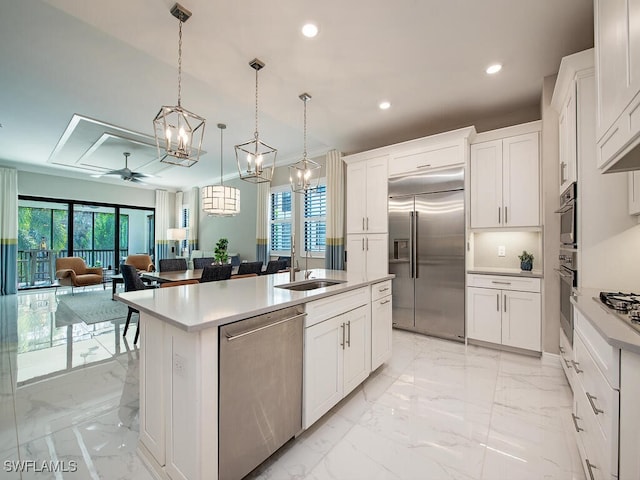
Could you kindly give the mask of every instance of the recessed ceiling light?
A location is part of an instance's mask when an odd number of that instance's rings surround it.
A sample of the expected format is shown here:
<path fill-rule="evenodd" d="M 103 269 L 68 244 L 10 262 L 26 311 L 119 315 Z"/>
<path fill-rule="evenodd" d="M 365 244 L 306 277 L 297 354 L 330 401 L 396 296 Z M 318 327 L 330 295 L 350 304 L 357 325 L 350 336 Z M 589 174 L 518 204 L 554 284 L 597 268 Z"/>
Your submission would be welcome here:
<path fill-rule="evenodd" d="M 379 105 L 379 107 L 381 110 L 385 110 L 389 109 L 391 105 L 390 102 L 386 101 L 382 101 Z"/>
<path fill-rule="evenodd" d="M 494 64 L 487 67 L 486 72 L 488 74 L 495 74 L 499 72 L 502 68 L 502 65 L 500 64 Z"/>
<path fill-rule="evenodd" d="M 315 24 L 311 23 L 307 23 L 302 27 L 302 31 L 303 35 L 309 38 L 312 38 L 316 36 L 318 32 L 318 28 Z"/>

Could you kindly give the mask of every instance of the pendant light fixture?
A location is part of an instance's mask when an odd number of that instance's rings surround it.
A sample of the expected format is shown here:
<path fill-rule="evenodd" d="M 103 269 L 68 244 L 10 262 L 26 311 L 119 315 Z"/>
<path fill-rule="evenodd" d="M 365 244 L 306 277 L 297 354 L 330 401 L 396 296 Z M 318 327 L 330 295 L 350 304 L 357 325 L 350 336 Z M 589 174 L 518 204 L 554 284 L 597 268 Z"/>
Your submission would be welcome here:
<path fill-rule="evenodd" d="M 313 161 L 307 158 L 307 101 L 312 98 L 308 93 L 304 93 L 298 96 L 304 103 L 304 132 L 303 136 L 304 140 L 303 154 L 303 158 L 294 164 L 289 166 L 289 178 L 291 186 L 293 192 L 302 194 L 314 190 L 318 187 L 319 177 L 315 171 L 320 169 L 320 165 Z"/>
<path fill-rule="evenodd" d="M 182 25 L 191 17 L 191 13 L 182 6 L 176 3 L 170 10 L 171 14 L 179 20 L 178 65 L 178 97 L 177 106 L 162 106 L 154 121 L 155 138 L 158 150 L 158 155 L 161 162 L 186 167 L 190 167 L 199 161 L 205 124 L 205 119 L 182 108 L 181 101 L 182 44 Z"/>
<path fill-rule="evenodd" d="M 240 178 L 243 180 L 254 183 L 259 183 L 270 182 L 275 168 L 275 162 L 277 153 L 276 149 L 263 142 L 259 139 L 258 124 L 258 72 L 266 65 L 258 59 L 253 59 L 249 64 L 255 71 L 256 78 L 255 101 L 255 122 L 256 126 L 253 140 L 235 146 L 236 159 Z"/>
<path fill-rule="evenodd" d="M 223 131 L 227 128 L 225 124 L 220 123 L 216 125 L 220 130 L 220 184 L 205 186 L 202 190 L 202 210 L 210 216 L 216 216 L 227 217 L 237 215 L 240 211 L 240 190 L 233 187 L 224 186 L 223 181 Z"/>

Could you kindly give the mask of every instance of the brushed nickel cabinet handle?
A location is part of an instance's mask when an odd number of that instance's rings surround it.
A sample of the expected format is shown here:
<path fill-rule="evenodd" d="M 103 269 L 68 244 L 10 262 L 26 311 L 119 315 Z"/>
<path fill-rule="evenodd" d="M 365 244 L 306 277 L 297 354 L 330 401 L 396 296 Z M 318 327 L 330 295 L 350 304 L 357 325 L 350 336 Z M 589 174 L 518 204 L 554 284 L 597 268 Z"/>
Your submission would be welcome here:
<path fill-rule="evenodd" d="M 365 240 L 363 236 L 362 241 L 362 249 L 364 252 L 365 248 L 365 244 L 364 246 Z"/>
<path fill-rule="evenodd" d="M 418 169 L 431 167 L 431 164 L 422 164 L 424 165 L 419 165 L 415 168 L 419 168 Z"/>
<path fill-rule="evenodd" d="M 365 217 L 362 217 L 362 230 L 365 231 Z"/>
<path fill-rule="evenodd" d="M 579 374 L 584 372 L 584 370 L 578 368 L 579 362 L 575 362 L 574 360 L 571 360 L 571 362 L 576 372 L 577 373 Z"/>
<path fill-rule="evenodd" d="M 379 289 L 379 293 L 380 292 L 388 291 L 389 289 L 389 287 L 387 287 Z"/>
<path fill-rule="evenodd" d="M 384 305 L 385 304 L 390 303 L 390 300 L 387 299 L 387 300 L 381 302 L 380 305 Z"/>
<path fill-rule="evenodd" d="M 366 220 L 366 229 L 368 232 L 369 228 L 369 219 L 367 215 Z"/>
<path fill-rule="evenodd" d="M 500 310 L 500 305 L 499 307 L 500 298 L 500 294 L 496 294 L 496 306 L 498 313 Z"/>
<path fill-rule="evenodd" d="M 349 320 L 347 323 L 347 328 L 348 332 L 347 341 L 346 340 L 347 346 L 351 347 L 350 346 L 350 340 L 351 336 L 350 329 L 351 322 Z"/>
<path fill-rule="evenodd" d="M 574 425 L 576 432 L 579 432 L 584 430 L 578 426 L 577 420 L 581 419 L 574 414 L 572 412 L 572 416 Z"/>
<path fill-rule="evenodd" d="M 502 223 L 501 222 L 501 207 L 498 207 L 498 224 Z"/>
<path fill-rule="evenodd" d="M 341 324 L 342 336 L 342 342 L 339 344 L 341 345 L 343 350 L 345 349 L 345 324 L 343 323 Z"/>
<path fill-rule="evenodd" d="M 498 281 L 492 280 L 492 284 L 509 285 L 511 285 L 511 282 L 503 281 Z"/>
<path fill-rule="evenodd" d="M 505 219 L 505 224 L 509 223 L 508 222 L 508 207 L 506 206 L 504 207 L 505 213 L 504 215 Z"/>
<path fill-rule="evenodd" d="M 597 400 L 597 397 L 594 396 L 587 392 L 586 391 L 586 395 L 593 410 L 596 415 L 605 413 L 604 412 L 604 411 L 600 409 L 595 406 L 594 400 Z"/>
<path fill-rule="evenodd" d="M 587 468 L 589 472 L 590 480 L 595 480 L 594 474 L 592 469 L 598 468 L 596 466 L 590 463 L 589 459 L 585 459 L 585 462 L 587 466 Z"/>
<path fill-rule="evenodd" d="M 506 293 L 504 296 L 504 303 L 503 308 L 504 306 L 504 312 L 507 312 L 507 302 Z"/>

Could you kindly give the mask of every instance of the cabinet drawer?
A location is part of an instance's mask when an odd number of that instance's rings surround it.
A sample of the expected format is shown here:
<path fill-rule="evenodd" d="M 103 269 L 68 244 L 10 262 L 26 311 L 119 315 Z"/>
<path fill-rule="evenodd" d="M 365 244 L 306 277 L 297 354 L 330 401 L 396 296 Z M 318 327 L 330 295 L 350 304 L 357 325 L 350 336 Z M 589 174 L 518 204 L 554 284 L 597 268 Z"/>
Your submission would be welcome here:
<path fill-rule="evenodd" d="M 468 274 L 467 277 L 467 286 L 486 288 L 493 288 L 505 290 L 512 290 L 539 293 L 541 289 L 540 278 L 523 277 L 494 275 Z"/>
<path fill-rule="evenodd" d="M 593 326 L 576 307 L 574 310 L 575 325 L 574 338 L 574 354 L 575 352 L 575 342 L 578 332 L 583 343 L 594 361 L 612 388 L 619 389 L 619 349 L 609 345 Z"/>
<path fill-rule="evenodd" d="M 574 360 L 573 348 L 569 342 L 564 332 L 564 330 L 560 329 L 560 343 L 559 347 L 560 353 L 560 361 L 572 391 L 575 391 L 574 382 L 575 384 L 575 372 L 571 360 Z"/>
<path fill-rule="evenodd" d="M 392 291 L 392 283 L 391 279 L 386 281 L 382 282 L 371 285 L 371 297 L 372 303 L 379 299 L 386 296 L 390 295 Z"/>
<path fill-rule="evenodd" d="M 611 387 L 597 366 L 584 344 L 579 333 L 574 338 L 574 352 L 576 360 L 574 366 L 576 373 L 576 386 L 573 397 L 587 407 L 583 409 L 582 416 L 587 420 L 592 432 L 589 440 L 592 444 L 594 450 L 604 451 L 607 468 L 613 474 L 617 473 L 618 430 L 619 422 L 619 392 Z M 611 458 L 615 457 L 615 463 Z"/>
<path fill-rule="evenodd" d="M 305 310 L 307 316 L 305 320 L 305 329 L 325 320 L 336 316 L 366 304 L 370 303 L 370 289 L 366 287 L 314 301 L 305 304 Z"/>
<path fill-rule="evenodd" d="M 389 164 L 388 171 L 389 176 L 399 175 L 418 171 L 438 168 L 460 164 L 464 164 L 464 157 L 461 145 L 459 145 L 437 148 L 415 152 L 410 152 L 398 154 L 393 156 Z"/>
<path fill-rule="evenodd" d="M 595 417 L 583 390 L 578 384 L 577 391 L 581 393 L 575 398 L 574 405 L 574 427 L 579 430 L 576 435 L 581 458 L 582 466 L 588 480 L 592 474 L 594 479 L 603 479 L 612 480 L 612 476 L 617 475 L 618 456 L 617 451 L 617 442 L 615 446 L 611 444 L 602 436 Z M 586 465 L 589 464 L 591 468 Z"/>

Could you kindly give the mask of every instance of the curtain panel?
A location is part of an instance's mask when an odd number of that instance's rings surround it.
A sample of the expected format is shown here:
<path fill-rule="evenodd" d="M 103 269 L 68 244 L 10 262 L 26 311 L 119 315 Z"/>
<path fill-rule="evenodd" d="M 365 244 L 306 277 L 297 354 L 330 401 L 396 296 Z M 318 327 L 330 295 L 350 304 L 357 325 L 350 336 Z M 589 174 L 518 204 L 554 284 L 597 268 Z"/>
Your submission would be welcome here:
<path fill-rule="evenodd" d="M 162 259 L 169 258 L 170 246 L 167 236 L 167 231 L 170 226 L 169 222 L 170 214 L 170 209 L 169 192 L 165 190 L 156 190 L 155 217 L 155 231 L 156 253 L 155 263 L 156 265 L 156 269 L 159 270 L 159 260 Z"/>
<path fill-rule="evenodd" d="M 18 281 L 17 276 L 17 259 L 18 205 L 17 176 L 17 170 L 12 168 L 0 168 L 0 284 L 0 295 L 5 295 L 16 294 Z"/>
<path fill-rule="evenodd" d="M 191 253 L 194 250 L 198 249 L 198 231 L 200 211 L 200 189 L 197 187 L 193 187 L 189 193 L 188 203 L 189 211 L 188 240 L 188 248 Z"/>
<path fill-rule="evenodd" d="M 267 264 L 269 259 L 268 250 L 269 211 L 270 189 L 270 182 L 257 183 L 257 208 L 256 231 L 256 259 L 263 262 L 263 264 Z"/>
<path fill-rule="evenodd" d="M 344 230 L 345 186 L 345 171 L 340 152 L 331 149 L 326 156 L 326 178 L 327 182 L 326 201 L 327 208 L 326 221 L 326 239 L 325 268 L 329 269 L 344 270 Z"/>

